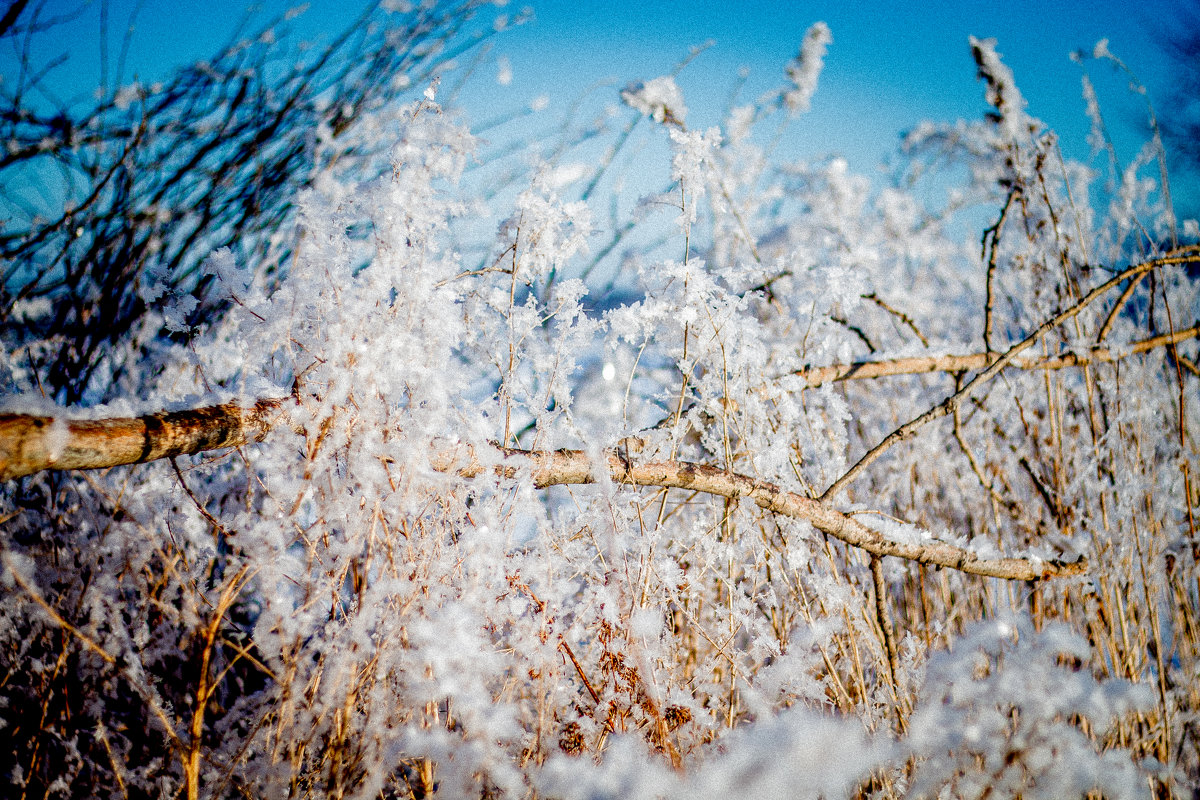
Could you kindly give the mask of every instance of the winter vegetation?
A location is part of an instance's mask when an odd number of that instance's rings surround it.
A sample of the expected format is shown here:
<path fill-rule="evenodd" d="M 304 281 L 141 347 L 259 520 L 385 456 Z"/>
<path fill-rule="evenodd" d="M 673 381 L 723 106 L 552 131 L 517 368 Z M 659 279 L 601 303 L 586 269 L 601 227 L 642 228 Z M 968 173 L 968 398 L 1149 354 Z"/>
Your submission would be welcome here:
<path fill-rule="evenodd" d="M 989 38 L 967 42 L 991 111 L 981 120 L 918 123 L 900 144 L 893 182 L 882 189 L 837 158 L 798 164 L 775 155 L 789 120 L 809 112 L 824 61 L 836 58 L 836 32 L 814 23 L 771 94 L 733 101 L 721 126 L 693 128 L 675 75 L 633 76 L 601 119 L 570 119 L 515 150 L 493 149 L 452 99 L 516 15 L 471 1 L 374 7 L 327 51 L 292 51 L 285 17 L 160 85 L 114 88 L 85 107 L 46 108 L 34 72 L 0 86 L 0 207 L 0 740 L 0 787 L 11 797 L 664 798 L 1188 798 L 1200 783 L 1200 366 L 1200 229 L 1173 213 L 1162 138 L 1155 132 L 1131 164 L 1117 162 L 1088 72 L 1119 64 L 1103 42 L 1079 61 L 1095 145 L 1090 163 L 1068 160 Z M 653 171 L 634 134 L 663 144 L 670 180 L 631 206 L 617 177 Z M 17 1 L 0 21 L 0 38 L 39 36 L 44 7 Z M 62 193 L 27 189 L 50 174 Z"/>

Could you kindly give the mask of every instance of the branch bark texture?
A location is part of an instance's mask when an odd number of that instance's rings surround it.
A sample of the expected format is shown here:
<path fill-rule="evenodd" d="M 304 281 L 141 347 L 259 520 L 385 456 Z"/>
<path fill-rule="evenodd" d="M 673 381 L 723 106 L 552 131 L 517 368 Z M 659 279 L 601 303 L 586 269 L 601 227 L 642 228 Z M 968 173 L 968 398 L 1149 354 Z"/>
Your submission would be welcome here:
<path fill-rule="evenodd" d="M 10 480 L 48 469 L 96 469 L 136 463 L 242 445 L 263 438 L 272 426 L 275 413 L 285 401 L 281 399 L 259 400 L 251 407 L 228 404 L 128 418 L 70 421 L 47 416 L 0 414 L 0 480 Z"/>
<path fill-rule="evenodd" d="M 514 478 L 527 468 L 536 486 L 589 484 L 608 479 L 624 485 L 681 489 L 734 499 L 748 499 L 767 511 L 802 520 L 838 540 L 878 556 L 892 556 L 984 576 L 1025 581 L 1083 573 L 1088 566 L 1083 561 L 1071 563 L 1015 558 L 982 558 L 963 548 L 936 540 L 896 541 L 825 503 L 748 476 L 701 464 L 670 460 L 652 460 L 638 464 L 612 451 L 597 463 L 581 450 L 534 451 L 500 448 L 500 463 L 487 466 L 465 446 L 434 453 L 430 460 L 435 469 L 474 478 L 488 471 Z M 0 415 L 0 479 L 14 479 L 48 469 L 89 469 L 110 467 L 242 445 L 264 437 L 276 420 L 284 399 L 267 399 L 247 408 L 231 404 L 138 417 L 83 421 L 62 421 L 51 417 L 13 414 Z"/>
<path fill-rule="evenodd" d="M 804 369 L 795 373 L 813 387 L 832 382 L 893 376 L 935 373 L 955 373 L 985 369 L 999 360 L 1003 353 L 993 351 L 960 355 L 920 356 L 878 361 L 869 360 Z M 1056 356 L 1012 359 L 1007 366 L 1024 370 L 1055 370 L 1101 363 L 1112 363 L 1129 356 L 1200 337 L 1200 323 L 1189 328 L 1140 340 L 1120 349 L 1096 347 L 1080 352 L 1066 352 Z"/>
<path fill-rule="evenodd" d="M 1028 580 L 1080 574 L 1086 571 L 1088 565 L 1082 561 L 1069 563 L 1015 558 L 982 558 L 961 547 L 935 540 L 904 542 L 890 539 L 851 516 L 815 499 L 785 490 L 773 484 L 711 466 L 687 462 L 658 460 L 637 464 L 615 453 L 606 454 L 603 464 L 594 464 L 584 451 L 564 450 L 550 452 L 504 449 L 505 457 L 528 459 L 534 483 L 539 487 L 594 483 L 607 473 L 614 482 L 639 486 L 675 488 L 735 499 L 746 498 L 765 510 L 807 521 L 819 530 L 845 543 L 878 556 L 892 556 L 978 575 L 1015 580 Z M 474 464 L 458 471 L 470 477 L 483 469 Z"/>

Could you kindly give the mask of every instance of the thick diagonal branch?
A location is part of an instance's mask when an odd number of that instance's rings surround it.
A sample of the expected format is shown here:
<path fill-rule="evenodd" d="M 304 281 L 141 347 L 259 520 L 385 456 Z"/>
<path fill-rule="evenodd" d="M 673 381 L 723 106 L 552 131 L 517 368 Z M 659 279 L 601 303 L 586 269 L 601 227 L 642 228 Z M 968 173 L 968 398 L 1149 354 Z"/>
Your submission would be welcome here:
<path fill-rule="evenodd" d="M 961 547 L 932 539 L 914 542 L 897 541 L 822 502 L 781 488 L 773 484 L 711 466 L 679 461 L 654 461 L 638 464 L 610 451 L 598 465 L 583 450 L 529 451 L 504 449 L 505 462 L 515 459 L 528 464 L 533 482 L 539 487 L 594 483 L 606 474 L 616 483 L 652 487 L 676 488 L 734 499 L 745 498 L 768 511 L 808 522 L 817 529 L 845 543 L 878 556 L 892 556 L 978 575 L 1015 580 L 1029 580 L 1079 574 L 1088 569 L 1084 560 L 1070 563 L 1016 558 L 982 558 Z M 465 455 L 457 465 L 449 455 L 439 466 L 469 477 L 482 473 L 485 468 Z M 497 469 L 503 474 L 516 475 L 518 466 L 503 464 Z"/>
<path fill-rule="evenodd" d="M 500 448 L 500 461 L 487 466 L 469 447 L 448 447 L 431 455 L 433 468 L 471 478 L 490 472 L 514 478 L 527 469 L 536 486 L 589 484 L 605 478 L 626 485 L 683 489 L 733 499 L 746 498 L 767 511 L 806 521 L 832 537 L 877 556 L 893 556 L 988 577 L 1027 580 L 1082 573 L 1086 568 L 1085 562 L 1066 563 L 1014 558 L 981 558 L 963 548 L 940 541 L 895 541 L 824 503 L 781 488 L 773 484 L 711 466 L 667 459 L 636 464 L 616 452 L 609 452 L 599 464 L 580 450 L 530 451 Z M 109 467 L 241 445 L 265 436 L 277 418 L 283 399 L 270 399 L 245 409 L 233 404 L 137 417 L 86 421 L 58 421 L 50 417 L 12 414 L 0 415 L 0 479 L 12 479 L 48 469 L 84 469 Z"/>

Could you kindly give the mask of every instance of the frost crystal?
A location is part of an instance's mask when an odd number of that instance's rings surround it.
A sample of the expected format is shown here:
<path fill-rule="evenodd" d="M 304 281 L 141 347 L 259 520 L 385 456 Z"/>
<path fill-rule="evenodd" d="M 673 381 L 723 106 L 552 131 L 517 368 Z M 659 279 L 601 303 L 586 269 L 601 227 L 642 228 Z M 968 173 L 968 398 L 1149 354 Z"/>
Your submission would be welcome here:
<path fill-rule="evenodd" d="M 215 276 L 228 291 L 238 294 L 244 293 L 250 286 L 253 280 L 253 273 L 249 270 L 239 266 L 230 248 L 223 247 L 213 253 L 205 263 L 205 270 Z"/>
<path fill-rule="evenodd" d="M 996 109 L 997 120 L 1006 138 L 1013 142 L 1029 132 L 1029 121 L 1025 114 L 1026 101 L 1018 89 L 1012 71 L 1003 62 L 996 50 L 996 39 L 981 39 L 971 36 L 969 40 L 980 78 L 984 79 L 987 85 L 986 101 Z"/>
<path fill-rule="evenodd" d="M 681 92 L 671 76 L 662 76 L 649 81 L 630 84 L 621 93 L 622 100 L 632 108 L 650 117 L 656 122 L 682 126 L 686 119 L 687 109 Z"/>
<path fill-rule="evenodd" d="M 805 35 L 799 54 L 786 68 L 786 73 L 793 86 L 784 93 L 784 101 L 788 109 L 794 114 L 806 112 L 810 109 L 811 100 L 817 89 L 819 76 L 824 66 L 824 60 L 828 47 L 832 42 L 832 35 L 828 26 L 822 21 L 811 26 Z"/>

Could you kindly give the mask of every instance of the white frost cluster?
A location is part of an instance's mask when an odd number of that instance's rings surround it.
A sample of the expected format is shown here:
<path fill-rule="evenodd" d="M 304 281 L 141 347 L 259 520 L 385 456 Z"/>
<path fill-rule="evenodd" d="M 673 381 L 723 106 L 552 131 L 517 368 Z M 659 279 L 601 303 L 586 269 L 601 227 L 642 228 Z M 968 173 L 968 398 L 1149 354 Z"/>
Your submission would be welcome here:
<path fill-rule="evenodd" d="M 1010 68 L 1004 63 L 996 50 L 997 42 L 994 38 L 982 39 L 971 36 L 970 41 L 971 49 L 977 64 L 979 77 L 985 81 L 987 86 L 987 100 L 996 110 L 998 121 L 1006 139 L 1015 141 L 1029 133 L 1029 123 L 1026 113 L 1027 102 L 1016 85 L 1015 78 Z"/>
<path fill-rule="evenodd" d="M 1151 709 L 1155 698 L 1149 687 L 1116 680 L 1101 684 L 1079 666 L 1091 656 L 1087 641 L 1058 624 L 1036 633 L 1027 618 L 1014 622 L 983 622 L 961 639 L 950 653 L 937 654 L 929 661 L 922 701 L 910 720 L 910 733 L 905 745 L 918 760 L 911 789 L 914 796 L 934 796 L 950 777 L 950 788 L 957 796 L 1046 799 L 1084 796 L 1096 790 L 1116 800 L 1151 797 L 1145 777 L 1130 759 L 1120 752 L 1101 752 L 1083 731 L 1083 724 L 1100 738 L 1121 717 Z"/>
<path fill-rule="evenodd" d="M 663 76 L 648 81 L 631 84 L 621 91 L 621 99 L 631 107 L 660 123 L 667 122 L 680 127 L 686 120 L 687 110 L 682 93 L 671 76 Z"/>
<path fill-rule="evenodd" d="M 292 199 L 295 226 L 279 233 L 285 268 L 267 275 L 222 247 L 202 265 L 229 307 L 178 345 L 196 301 L 165 274 L 138 276 L 152 334 L 108 355 L 147 389 L 136 401 L 156 407 L 279 398 L 270 435 L 235 451 L 26 483 L 0 495 L 0 651 L 29 661 L 0 683 L 0 707 L 50 708 L 37 688 L 63 672 L 96 698 L 60 746 L 62 780 L 113 769 L 131 796 L 183 795 L 194 778 L 201 796 L 605 798 L 1140 797 L 1200 771 L 1189 741 L 1200 656 L 1188 631 L 1195 602 L 1186 474 L 1196 474 L 1196 403 L 1179 404 L 1177 364 L 1159 353 L 1131 354 L 1168 297 L 1176 319 L 1200 309 L 1200 289 L 1182 269 L 1131 286 L 1124 311 L 1089 306 L 1027 352 L 1090 354 L 1100 325 L 1121 362 L 1080 371 L 1010 368 L 945 418 L 905 437 L 818 511 L 846 516 L 899 548 L 958 548 L 965 560 L 946 568 L 893 555 L 879 560 L 779 508 L 810 508 L 866 451 L 979 373 L 940 361 L 954 355 L 990 359 L 1103 279 L 1165 231 L 1151 148 L 1103 195 L 1087 165 L 1059 162 L 990 40 L 970 40 L 997 119 L 917 126 L 905 141 L 906 180 L 880 192 L 842 157 L 780 164 L 755 126 L 809 109 L 831 34 L 818 22 L 787 69 L 790 84 L 706 131 L 685 129 L 685 99 L 670 76 L 629 86 L 621 99 L 667 127 L 627 126 L 670 150 L 663 190 L 641 204 L 613 190 L 625 153 L 597 164 L 586 147 L 604 127 L 491 168 L 463 120 L 427 97 L 362 119 L 321 146 L 377 144 L 378 161 L 336 163 Z M 1006 555 L 1041 565 L 1068 554 L 1090 559 L 1086 577 L 1014 583 L 965 574 L 956 567 Z M 0 353 L 0 383 L 37 399 L 34 367 L 54 353 Z M 938 362 L 872 381 L 858 373 L 876 366 Z M 66 447 L 65 418 L 52 409 L 51 450 Z M 979 248 L 979 208 L 993 226 Z M 708 490 L 737 475 L 730 497 Z M 21 312 L 33 325 L 54 309 Z M 201 673 L 210 701 L 194 702 Z"/>
<path fill-rule="evenodd" d="M 831 31 L 826 23 L 818 22 L 811 26 L 806 33 L 798 55 L 786 68 L 786 73 L 793 86 L 786 91 L 783 97 L 785 105 L 794 114 L 808 111 L 813 97 L 817 89 L 819 76 L 824 67 L 824 60 L 828 46 L 833 42 Z"/>
<path fill-rule="evenodd" d="M 222 247 L 217 250 L 206 260 L 204 265 L 205 271 L 216 277 L 227 292 L 236 295 L 242 295 L 249 289 L 253 282 L 253 272 L 244 266 L 238 264 L 236 258 L 229 247 Z"/>

